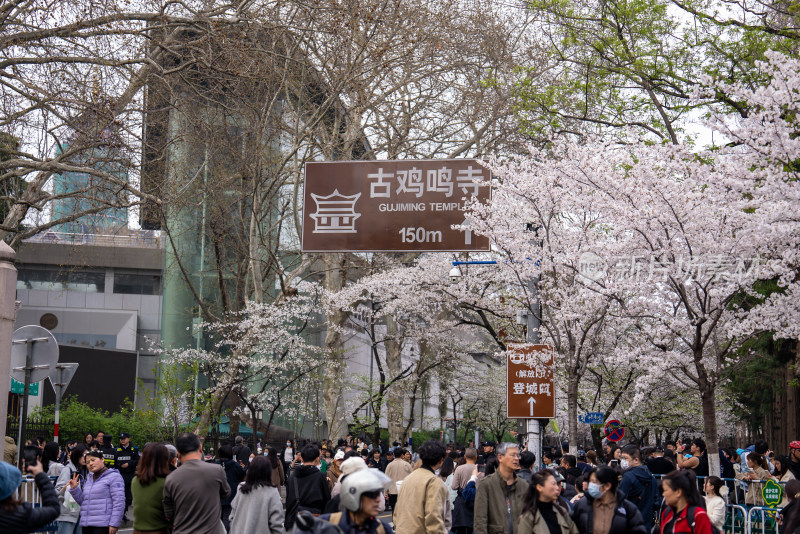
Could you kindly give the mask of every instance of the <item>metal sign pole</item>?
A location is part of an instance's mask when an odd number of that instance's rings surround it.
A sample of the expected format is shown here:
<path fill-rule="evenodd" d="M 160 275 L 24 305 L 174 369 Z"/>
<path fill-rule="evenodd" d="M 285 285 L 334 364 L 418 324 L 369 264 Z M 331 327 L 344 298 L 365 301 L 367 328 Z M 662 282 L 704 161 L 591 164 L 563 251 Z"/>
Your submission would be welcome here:
<path fill-rule="evenodd" d="M 538 344 L 541 338 L 539 330 L 541 323 L 541 307 L 538 295 L 538 287 L 539 277 L 528 282 L 528 290 L 533 299 L 533 313 L 529 310 L 527 314 L 527 328 L 526 337 L 528 342 Z M 528 448 L 536 457 L 536 466 L 541 465 L 543 460 L 543 448 L 542 443 L 543 433 L 543 428 L 547 422 L 539 419 L 527 419 Z"/>
<path fill-rule="evenodd" d="M 28 408 L 28 402 L 29 388 L 32 366 L 32 354 L 33 340 L 31 340 L 26 343 L 26 356 L 24 372 L 24 383 L 23 396 L 22 411 L 19 422 L 18 436 L 17 457 L 16 459 L 17 465 L 20 465 L 20 455 L 24 445 L 23 438 L 25 434 L 26 423 Z"/>
<path fill-rule="evenodd" d="M 59 443 L 59 433 L 60 411 L 60 407 L 63 385 L 63 368 L 57 365 L 57 382 L 55 385 L 55 403 L 54 426 L 54 442 Z"/>

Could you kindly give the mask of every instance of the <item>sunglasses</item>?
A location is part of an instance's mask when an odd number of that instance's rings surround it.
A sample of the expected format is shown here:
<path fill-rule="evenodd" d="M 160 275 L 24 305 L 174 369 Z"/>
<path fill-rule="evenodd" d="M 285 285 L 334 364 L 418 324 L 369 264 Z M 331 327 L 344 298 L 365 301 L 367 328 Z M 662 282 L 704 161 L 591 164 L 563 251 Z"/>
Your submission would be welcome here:
<path fill-rule="evenodd" d="M 369 491 L 361 493 L 363 497 L 367 497 L 369 499 L 376 499 L 380 496 L 381 492 L 380 490 L 376 490 L 372 491 Z"/>

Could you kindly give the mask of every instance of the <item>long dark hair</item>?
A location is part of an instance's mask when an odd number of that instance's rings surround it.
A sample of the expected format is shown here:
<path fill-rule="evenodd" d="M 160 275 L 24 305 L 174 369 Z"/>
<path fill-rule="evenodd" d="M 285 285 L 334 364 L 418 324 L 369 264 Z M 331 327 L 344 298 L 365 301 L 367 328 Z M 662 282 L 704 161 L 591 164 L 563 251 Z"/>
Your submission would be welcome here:
<path fill-rule="evenodd" d="M 723 481 L 719 477 L 713 476 L 709 476 L 707 479 L 707 483 L 711 486 L 713 491 L 716 496 L 721 496 L 720 492 L 723 485 Z"/>
<path fill-rule="evenodd" d="M 145 448 L 137 465 L 136 472 L 136 476 L 141 486 L 146 486 L 155 481 L 159 477 L 166 477 L 170 472 L 169 467 L 170 453 L 166 446 L 161 443 L 150 443 Z"/>
<path fill-rule="evenodd" d="M 688 506 L 702 506 L 703 499 L 699 493 L 695 473 L 691 470 L 677 470 L 671 472 L 663 477 L 663 482 L 668 484 L 673 491 L 681 490 L 684 497 L 687 500 Z"/>
<path fill-rule="evenodd" d="M 271 464 L 272 470 L 277 469 L 279 464 L 279 460 L 277 454 L 277 450 L 273 447 L 269 447 L 268 450 L 268 458 Z"/>
<path fill-rule="evenodd" d="M 445 480 L 449 475 L 453 473 L 455 468 L 455 463 L 450 456 L 445 457 L 441 466 L 439 470 L 439 476 Z"/>
<path fill-rule="evenodd" d="M 54 442 L 49 442 L 45 444 L 42 454 L 42 464 L 43 470 L 46 474 L 49 469 L 50 463 L 57 463 L 59 459 L 60 453 L 60 447 L 58 443 Z"/>
<path fill-rule="evenodd" d="M 272 468 L 271 463 L 267 457 L 261 456 L 256 456 L 250 463 L 245 476 L 245 480 L 239 491 L 244 494 L 248 494 L 252 490 L 262 486 L 270 487 L 274 487 L 272 483 Z"/>
<path fill-rule="evenodd" d="M 775 475 L 779 478 L 784 476 L 788 470 L 789 466 L 789 460 L 788 456 L 783 456 L 779 455 L 775 457 L 773 462 L 775 466 Z M 779 462 L 780 468 L 775 462 L 775 461 Z"/>
<path fill-rule="evenodd" d="M 88 449 L 84 444 L 79 444 L 74 447 L 70 453 L 69 458 L 71 462 L 72 462 L 76 469 L 81 470 L 80 460 Z"/>
<path fill-rule="evenodd" d="M 530 482 L 527 493 L 524 497 L 523 508 L 523 513 L 530 512 L 534 519 L 538 510 L 539 496 L 539 492 L 536 486 L 544 486 L 548 478 L 555 478 L 555 475 L 549 469 L 545 469 L 538 472 L 532 473 Z M 560 502 L 560 499 L 556 499 L 553 503 L 554 508 L 558 510 L 562 515 L 566 516 L 567 512 Z"/>

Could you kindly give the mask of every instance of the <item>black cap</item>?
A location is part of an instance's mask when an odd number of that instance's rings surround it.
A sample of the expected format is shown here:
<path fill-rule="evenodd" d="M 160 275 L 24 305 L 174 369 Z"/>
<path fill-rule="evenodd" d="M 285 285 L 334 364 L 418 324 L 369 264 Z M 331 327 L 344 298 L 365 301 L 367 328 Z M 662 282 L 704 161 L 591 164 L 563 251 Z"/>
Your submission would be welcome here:
<path fill-rule="evenodd" d="M 126 432 L 124 432 L 120 434 L 120 439 L 130 438 L 130 434 Z"/>
<path fill-rule="evenodd" d="M 484 441 L 483 444 L 483 446 L 488 446 L 495 447 L 496 445 L 494 441 Z"/>

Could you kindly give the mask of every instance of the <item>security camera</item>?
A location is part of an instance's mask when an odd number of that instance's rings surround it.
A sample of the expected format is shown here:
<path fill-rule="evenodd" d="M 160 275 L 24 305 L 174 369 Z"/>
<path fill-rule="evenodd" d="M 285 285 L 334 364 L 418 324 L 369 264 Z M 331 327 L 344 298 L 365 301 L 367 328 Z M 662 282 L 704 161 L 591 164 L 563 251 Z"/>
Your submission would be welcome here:
<path fill-rule="evenodd" d="M 458 282 L 462 275 L 461 271 L 458 266 L 454 266 L 449 272 L 449 274 L 450 282 L 454 284 Z"/>

